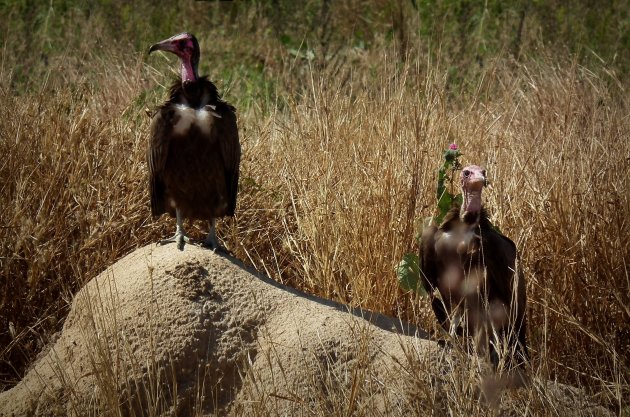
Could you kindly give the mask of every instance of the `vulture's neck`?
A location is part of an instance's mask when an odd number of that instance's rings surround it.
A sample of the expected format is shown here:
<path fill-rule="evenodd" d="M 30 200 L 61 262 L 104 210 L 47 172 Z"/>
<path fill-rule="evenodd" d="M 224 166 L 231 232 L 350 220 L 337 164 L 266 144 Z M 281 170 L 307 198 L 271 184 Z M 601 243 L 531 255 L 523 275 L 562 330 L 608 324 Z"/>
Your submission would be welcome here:
<path fill-rule="evenodd" d="M 199 78 L 197 72 L 197 67 L 196 63 L 189 58 L 181 60 L 181 72 L 182 88 L 186 95 L 187 96 L 198 96 L 200 92 L 196 90 L 200 89 L 199 88 L 198 84 Z"/>
<path fill-rule="evenodd" d="M 464 190 L 463 201 L 460 212 L 460 219 L 465 223 L 473 225 L 474 224 L 479 224 L 480 219 L 482 210 L 481 197 L 481 190 L 468 191 Z"/>
<path fill-rule="evenodd" d="M 195 82 L 199 79 L 198 75 L 196 65 L 194 65 L 191 59 L 182 59 L 181 64 L 181 74 L 183 83 Z"/>

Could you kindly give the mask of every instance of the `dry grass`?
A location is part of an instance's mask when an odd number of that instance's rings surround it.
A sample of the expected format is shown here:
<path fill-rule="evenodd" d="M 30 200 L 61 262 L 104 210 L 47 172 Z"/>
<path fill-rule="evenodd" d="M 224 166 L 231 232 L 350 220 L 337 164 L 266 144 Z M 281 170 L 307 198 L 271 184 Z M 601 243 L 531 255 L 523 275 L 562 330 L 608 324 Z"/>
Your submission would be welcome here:
<path fill-rule="evenodd" d="M 255 50 L 276 82 L 259 85 L 246 71 L 234 70 L 241 75 L 219 83 L 228 100 L 238 103 L 243 150 L 242 175 L 236 219 L 219 224 L 220 235 L 237 256 L 276 279 L 302 290 L 413 321 L 428 329 L 436 329 L 428 303 L 398 289 L 393 267 L 405 252 L 415 250 L 416 221 L 433 213 L 436 174 L 444 147 L 455 140 L 464 152 L 464 162 L 484 165 L 492 180 L 485 198 L 493 220 L 519 247 L 528 284 L 530 339 L 535 375 L 587 387 L 605 405 L 622 411 L 630 396 L 630 279 L 628 261 L 630 257 L 630 124 L 627 86 L 602 68 L 584 68 L 567 58 L 528 59 L 519 64 L 502 58 L 486 64 L 472 93 L 454 97 L 445 81 L 447 71 L 412 49 L 404 64 L 384 41 L 369 50 L 345 48 L 331 61 L 309 61 L 291 56 L 279 45 L 264 42 L 264 23 L 260 31 L 242 35 L 254 46 L 237 48 L 231 39 L 201 39 L 202 48 L 232 50 L 245 55 Z M 153 68 L 137 57 L 112 52 L 104 58 L 85 52 L 81 57 L 95 69 L 84 77 L 71 62 L 72 55 L 59 56 L 46 80 L 22 95 L 12 89 L 11 60 L 4 53 L 0 84 L 0 100 L 5 115 L 0 120 L 0 205 L 0 269 L 2 273 L 0 300 L 0 387 L 12 385 L 63 320 L 73 293 L 86 281 L 124 254 L 171 232 L 172 220 L 150 220 L 144 155 L 149 121 L 142 109 L 158 104 L 163 90 L 153 86 L 168 83 L 167 62 L 152 59 Z M 250 92 L 268 90 L 267 100 L 249 100 Z M 210 74 L 226 71 L 219 64 Z"/>
<path fill-rule="evenodd" d="M 419 322 L 425 328 L 433 328 L 433 320 L 425 302 L 399 293 L 392 268 L 406 251 L 415 250 L 413 220 L 433 214 L 435 175 L 442 149 L 451 141 L 457 141 L 465 153 L 464 161 L 487 166 L 492 185 L 485 197 L 495 223 L 518 244 L 528 284 L 530 337 L 534 360 L 543 377 L 560 377 L 601 390 L 601 395 L 620 406 L 628 387 L 628 286 L 629 232 L 630 152 L 627 95 L 617 94 L 615 80 L 605 80 L 570 62 L 529 63 L 513 67 L 500 62 L 490 69 L 474 97 L 447 101 L 438 69 L 419 66 L 395 72 L 388 68 L 388 56 L 383 54 L 376 82 L 364 81 L 340 85 L 325 74 L 312 74 L 310 93 L 254 133 L 255 143 L 248 142 L 248 171 L 263 188 L 276 191 L 271 219 L 257 219 L 252 226 L 242 220 L 256 206 L 243 197 L 237 226 L 246 225 L 237 237 L 239 255 L 277 279 L 322 295 Z M 260 249 L 267 247 L 271 255 L 261 256 Z M 266 163 L 256 166 L 256 158 Z"/>

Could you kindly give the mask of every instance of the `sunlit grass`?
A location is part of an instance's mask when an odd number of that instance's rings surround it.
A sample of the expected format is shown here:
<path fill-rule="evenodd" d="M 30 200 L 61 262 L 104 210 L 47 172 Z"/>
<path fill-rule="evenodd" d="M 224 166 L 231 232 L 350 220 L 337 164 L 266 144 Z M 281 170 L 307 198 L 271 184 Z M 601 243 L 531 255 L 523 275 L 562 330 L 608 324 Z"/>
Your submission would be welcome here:
<path fill-rule="evenodd" d="M 428 303 L 398 289 L 394 268 L 404 253 L 416 250 L 417 220 L 433 214 L 437 171 L 444 147 L 457 141 L 465 162 L 485 166 L 492 184 L 484 196 L 493 222 L 517 244 L 528 285 L 530 344 L 536 375 L 586 387 L 608 406 L 622 407 L 629 395 L 630 281 L 627 262 L 630 258 L 630 155 L 628 97 L 623 83 L 604 68 L 584 68 L 564 56 L 524 60 L 520 64 L 503 57 L 487 63 L 471 93 L 457 95 L 447 86 L 448 70 L 418 54 L 402 61 L 386 39 L 377 39 L 370 50 L 345 46 L 331 60 L 299 58 L 265 36 L 265 24 L 238 40 L 229 37 L 201 38 L 204 67 L 230 101 L 238 105 L 243 155 L 237 216 L 219 225 L 219 234 L 236 256 L 277 280 L 310 293 L 413 321 L 428 330 L 437 329 Z M 173 221 L 165 218 L 154 222 L 149 214 L 145 156 L 149 119 L 144 110 L 158 105 L 170 80 L 173 61 L 114 50 L 103 55 L 87 48 L 50 57 L 50 69 L 26 91 L 17 91 L 16 80 L 29 75 L 13 71 L 11 58 L 4 51 L 0 95 L 4 115 L 0 120 L 0 237 L 1 282 L 0 301 L 0 386 L 12 386 L 63 320 L 73 295 L 84 283 L 127 252 L 172 233 Z M 229 51 L 236 58 L 222 62 L 216 51 Z"/>

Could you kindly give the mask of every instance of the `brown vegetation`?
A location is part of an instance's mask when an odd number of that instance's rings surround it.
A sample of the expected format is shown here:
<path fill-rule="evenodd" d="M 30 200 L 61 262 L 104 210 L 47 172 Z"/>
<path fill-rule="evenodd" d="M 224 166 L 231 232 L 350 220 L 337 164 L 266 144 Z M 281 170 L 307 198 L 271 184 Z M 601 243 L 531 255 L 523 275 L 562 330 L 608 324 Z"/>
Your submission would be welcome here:
<path fill-rule="evenodd" d="M 587 387 L 606 405 L 621 410 L 630 396 L 630 282 L 628 261 L 630 257 L 630 125 L 627 84 L 604 66 L 584 67 L 565 55 L 513 60 L 505 56 L 484 62 L 478 81 L 456 95 L 448 83 L 448 69 L 428 58 L 410 38 L 405 61 L 384 37 L 376 36 L 370 49 L 345 46 L 329 59 L 297 55 L 265 36 L 270 24 L 253 16 L 239 38 L 198 33 L 203 55 L 200 72 L 209 74 L 237 107 L 243 150 L 240 191 L 236 218 L 219 226 L 224 243 L 239 258 L 279 281 L 310 293 L 409 320 L 431 331 L 436 329 L 428 301 L 400 291 L 393 270 L 404 253 L 416 250 L 416 220 L 433 214 L 436 173 L 444 146 L 456 141 L 464 153 L 463 162 L 484 165 L 492 182 L 484 197 L 493 222 L 518 245 L 528 286 L 530 339 L 533 372 L 538 376 Z M 166 60 L 154 67 L 123 48 L 101 53 L 88 38 L 86 45 L 51 56 L 41 79 L 31 80 L 23 91 L 15 59 L 3 49 L 0 71 L 0 102 L 4 111 L 0 123 L 0 271 L 0 386 L 13 385 L 63 320 L 73 294 L 89 279 L 131 250 L 170 234 L 170 220 L 150 221 L 145 156 L 149 119 L 143 110 L 162 102 L 170 77 Z M 238 64 L 238 59 L 260 61 L 260 71 L 249 72 Z M 228 69 L 221 58 L 236 55 Z M 230 79 L 220 79 L 230 69 Z"/>

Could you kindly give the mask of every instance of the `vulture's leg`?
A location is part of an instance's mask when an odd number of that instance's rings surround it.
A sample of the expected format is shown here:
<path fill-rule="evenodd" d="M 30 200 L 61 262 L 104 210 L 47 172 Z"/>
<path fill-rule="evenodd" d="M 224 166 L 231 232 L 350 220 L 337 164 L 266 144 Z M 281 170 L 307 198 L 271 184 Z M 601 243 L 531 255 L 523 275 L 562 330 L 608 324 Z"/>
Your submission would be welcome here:
<path fill-rule="evenodd" d="M 450 324 L 449 333 L 453 339 L 456 335 L 457 336 L 462 320 L 462 315 L 458 308 L 456 310 L 452 312 L 450 320 Z"/>
<path fill-rule="evenodd" d="M 208 234 L 203 244 L 203 246 L 207 247 L 213 250 L 221 249 L 218 243 L 216 235 L 216 220 L 214 217 L 210 222 L 210 229 Z"/>
<path fill-rule="evenodd" d="M 492 333 L 492 337 L 487 340 L 489 347 L 489 351 L 490 362 L 492 363 L 494 370 L 498 370 L 499 365 L 501 357 L 505 355 L 501 353 L 503 353 L 506 347 L 504 343 L 505 338 L 503 329 L 494 329 L 494 326 L 489 326 Z M 509 348 L 507 353 L 509 354 Z"/>
<path fill-rule="evenodd" d="M 157 243 L 160 245 L 176 242 L 179 250 L 183 250 L 185 243 L 190 243 L 190 238 L 186 234 L 183 227 L 183 221 L 180 210 L 176 208 L 176 231 L 174 236 L 168 239 L 165 239 Z"/>
<path fill-rule="evenodd" d="M 432 299 L 432 307 L 437 320 L 440 325 L 446 330 L 448 330 L 448 314 L 446 310 L 446 305 L 445 307 L 443 300 L 433 296 Z"/>

